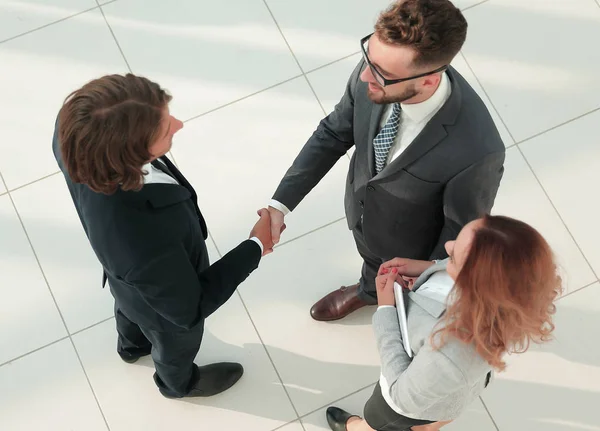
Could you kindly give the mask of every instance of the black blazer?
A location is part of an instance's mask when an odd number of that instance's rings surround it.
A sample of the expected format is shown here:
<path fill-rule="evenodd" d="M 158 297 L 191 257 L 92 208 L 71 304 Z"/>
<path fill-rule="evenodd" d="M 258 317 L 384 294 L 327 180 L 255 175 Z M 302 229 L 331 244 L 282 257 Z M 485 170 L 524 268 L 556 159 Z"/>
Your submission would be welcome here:
<path fill-rule="evenodd" d="M 211 266 L 206 248 L 207 228 L 198 206 L 196 192 L 179 171 L 165 156 L 163 160 L 180 184 L 147 184 L 138 192 L 119 190 L 111 195 L 96 193 L 85 185 L 73 183 L 66 172 L 55 129 L 53 144 L 54 155 L 64 176 L 83 227 L 92 247 L 104 269 L 104 282 L 108 279 L 112 293 L 123 313 L 132 321 L 145 328 L 161 331 L 175 331 L 194 328 L 230 298 L 236 289 L 258 265 L 261 257 L 260 247 L 253 241 L 246 240 Z"/>
<path fill-rule="evenodd" d="M 417 259 L 441 259 L 447 256 L 443 243 L 454 238 L 465 224 L 491 211 L 504 170 L 505 147 L 484 103 L 461 75 L 450 66 L 447 72 L 452 88 L 451 96 L 421 132 L 400 156 L 375 175 L 373 141 L 378 132 L 385 105 L 374 104 L 367 96 L 367 85 L 358 78 L 365 65 L 362 59 L 349 79 L 344 95 L 331 114 L 323 119 L 282 180 L 273 197 L 293 210 L 306 195 L 351 147 L 355 145 L 355 151 L 350 163 L 345 192 L 345 209 L 349 228 L 354 229 L 361 223 L 365 241 L 370 250 L 382 259 L 401 257 Z"/>

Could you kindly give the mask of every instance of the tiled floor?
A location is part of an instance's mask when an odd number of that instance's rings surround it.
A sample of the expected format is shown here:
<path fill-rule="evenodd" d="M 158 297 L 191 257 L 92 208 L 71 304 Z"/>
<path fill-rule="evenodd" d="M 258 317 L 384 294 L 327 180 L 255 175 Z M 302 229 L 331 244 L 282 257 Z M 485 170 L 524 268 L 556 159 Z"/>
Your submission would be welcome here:
<path fill-rule="evenodd" d="M 270 431 L 325 431 L 324 408 L 333 403 L 359 413 L 377 378 L 378 366 L 368 309 L 338 323 L 322 324 L 311 321 L 307 310 L 322 294 L 357 279 L 360 261 L 343 218 L 342 195 L 348 160 L 344 157 L 290 217 L 283 245 L 268 257 L 224 308 L 208 321 L 205 343 L 196 361 L 237 360 L 247 369 L 242 382 L 221 396 L 203 400 L 172 401 L 160 397 L 152 381 L 152 365 L 148 358 L 131 367 L 116 356 L 110 292 L 99 288 L 99 266 L 87 243 L 49 148 L 55 117 L 64 97 L 87 80 L 108 73 L 133 71 L 158 81 L 173 92 L 172 112 L 187 121 L 171 154 L 196 187 L 211 230 L 211 255 L 214 260 L 245 238 L 254 221 L 256 209 L 266 204 L 283 174 L 322 116 L 334 107 L 357 60 L 358 39 L 369 32 L 377 14 L 389 0 L 115 0 L 0 0 L 0 177 L 0 430 L 146 431 L 184 429 Z M 469 21 L 469 40 L 454 64 L 480 94 L 493 116 L 508 148 L 505 175 L 494 211 L 522 218 L 540 229 L 556 250 L 565 276 L 567 295 L 558 302 L 556 341 L 509 358 L 509 367 L 463 417 L 447 428 L 451 431 L 600 431 L 597 407 L 600 403 L 600 230 L 597 219 L 600 208 L 600 82 L 596 76 L 600 65 L 600 0 L 456 0 Z"/>

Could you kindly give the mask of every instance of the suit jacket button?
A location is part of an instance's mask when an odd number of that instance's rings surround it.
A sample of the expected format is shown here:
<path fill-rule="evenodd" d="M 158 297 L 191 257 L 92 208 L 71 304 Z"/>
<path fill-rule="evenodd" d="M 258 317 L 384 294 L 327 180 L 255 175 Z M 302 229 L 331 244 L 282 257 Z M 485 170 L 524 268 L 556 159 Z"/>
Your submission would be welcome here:
<path fill-rule="evenodd" d="M 367 186 L 367 190 L 369 191 L 373 191 L 376 189 L 372 186 Z"/>

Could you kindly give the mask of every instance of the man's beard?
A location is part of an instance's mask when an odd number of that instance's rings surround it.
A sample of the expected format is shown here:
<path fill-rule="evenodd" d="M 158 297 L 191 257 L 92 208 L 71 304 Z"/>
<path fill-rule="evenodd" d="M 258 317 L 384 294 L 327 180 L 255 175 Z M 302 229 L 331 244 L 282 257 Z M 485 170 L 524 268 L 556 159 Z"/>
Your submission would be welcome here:
<path fill-rule="evenodd" d="M 391 96 L 386 94 L 384 89 L 384 92 L 379 92 L 375 93 L 368 89 L 367 90 L 367 94 L 369 98 L 373 103 L 378 104 L 382 104 L 401 103 L 414 97 L 419 94 L 414 85 L 405 90 L 403 93 Z"/>

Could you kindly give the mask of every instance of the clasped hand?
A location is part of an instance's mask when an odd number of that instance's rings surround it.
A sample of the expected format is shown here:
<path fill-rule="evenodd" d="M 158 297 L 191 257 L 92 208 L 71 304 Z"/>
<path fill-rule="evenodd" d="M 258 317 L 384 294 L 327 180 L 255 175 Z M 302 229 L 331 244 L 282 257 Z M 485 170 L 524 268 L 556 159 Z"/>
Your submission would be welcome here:
<path fill-rule="evenodd" d="M 272 232 L 273 234 L 272 225 L 273 223 L 270 211 L 266 208 L 262 208 L 257 212 L 259 219 L 253 228 L 250 234 L 250 237 L 257 237 L 263 246 L 263 252 L 262 257 L 273 252 L 273 247 L 279 240 L 279 235 L 285 230 L 286 226 L 283 222 L 283 217 L 281 217 L 281 222 L 277 227 L 278 232 L 276 238 L 273 238 Z"/>

